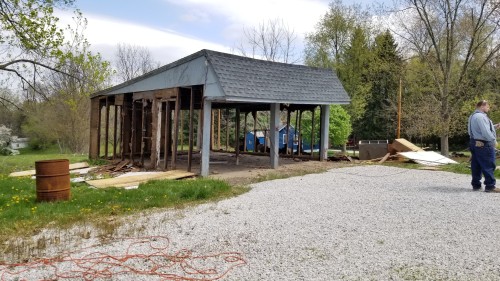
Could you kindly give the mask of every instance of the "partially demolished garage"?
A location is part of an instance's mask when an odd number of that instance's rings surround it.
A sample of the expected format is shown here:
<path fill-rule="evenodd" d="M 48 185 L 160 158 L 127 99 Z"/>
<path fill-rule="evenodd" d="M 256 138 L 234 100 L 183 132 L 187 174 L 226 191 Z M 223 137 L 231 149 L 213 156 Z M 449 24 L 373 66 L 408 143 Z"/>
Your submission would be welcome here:
<path fill-rule="evenodd" d="M 271 168 L 277 168 L 280 155 L 279 142 L 279 130 L 286 126 L 286 131 L 290 132 L 290 116 L 292 112 L 300 113 L 320 109 L 320 124 L 312 124 L 311 132 L 319 131 L 319 155 L 316 160 L 326 160 L 328 147 L 329 109 L 330 104 L 349 104 L 349 98 L 339 80 L 332 70 L 260 60 L 207 50 L 202 50 L 198 52 L 139 77 L 105 90 L 96 93 L 91 96 L 91 124 L 89 157 L 93 159 L 100 158 L 127 159 L 152 169 L 172 170 L 177 168 L 178 153 L 181 112 L 188 112 L 186 120 L 188 129 L 187 171 L 191 171 L 195 142 L 201 153 L 201 163 L 200 175 L 205 176 L 209 175 L 210 154 L 214 153 L 214 116 L 217 111 L 220 119 L 220 110 L 233 110 L 236 120 L 234 153 L 237 158 L 242 144 L 246 151 L 247 118 L 255 118 L 259 111 L 270 113 L 267 135 Z M 280 120 L 281 113 L 286 111 L 287 120 Z M 245 119 L 244 128 L 240 128 L 241 119 Z M 285 149 L 281 155 L 287 154 L 289 150 Z M 313 144 L 311 140 L 311 158 Z"/>

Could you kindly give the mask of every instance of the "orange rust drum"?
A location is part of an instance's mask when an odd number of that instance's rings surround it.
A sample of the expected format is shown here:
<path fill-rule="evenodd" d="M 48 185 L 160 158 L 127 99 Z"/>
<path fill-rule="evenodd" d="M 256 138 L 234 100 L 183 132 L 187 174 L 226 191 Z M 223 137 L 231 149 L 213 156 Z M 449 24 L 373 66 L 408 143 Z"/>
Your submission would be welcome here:
<path fill-rule="evenodd" d="M 69 159 L 57 159 L 55 160 L 44 160 L 35 162 L 36 178 L 36 185 L 37 201 L 49 201 L 70 200 L 70 184 L 69 163 Z"/>

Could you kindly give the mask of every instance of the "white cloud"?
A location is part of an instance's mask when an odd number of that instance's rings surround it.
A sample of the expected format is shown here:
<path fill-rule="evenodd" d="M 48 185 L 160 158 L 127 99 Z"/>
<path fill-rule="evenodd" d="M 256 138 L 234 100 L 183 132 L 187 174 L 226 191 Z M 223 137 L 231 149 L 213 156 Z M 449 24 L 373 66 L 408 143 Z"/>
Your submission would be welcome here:
<path fill-rule="evenodd" d="M 154 58 L 164 64 L 171 62 L 193 53 L 202 49 L 208 49 L 228 52 L 229 48 L 219 44 L 183 35 L 171 30 L 161 30 L 108 17 L 104 17 L 91 14 L 84 14 L 88 21 L 88 25 L 85 31 L 85 36 L 91 44 L 93 50 L 101 53 L 106 60 L 113 60 L 116 47 L 118 43 L 124 43 L 147 47 L 151 52 Z M 73 22 L 72 17 L 73 15 L 66 12 L 58 12 L 61 24 L 66 26 Z"/>
<path fill-rule="evenodd" d="M 225 19 L 229 24 L 224 31 L 228 39 L 235 39 L 242 33 L 243 27 L 257 26 L 258 24 L 271 19 L 280 18 L 294 30 L 302 39 L 305 33 L 312 32 L 322 16 L 328 11 L 328 1 L 316 0 L 261 0 L 245 1 L 223 0 L 186 0 L 182 1 L 172 0 L 167 0 L 170 4 L 185 7 L 187 13 L 194 8 L 204 11 L 214 19 Z"/>

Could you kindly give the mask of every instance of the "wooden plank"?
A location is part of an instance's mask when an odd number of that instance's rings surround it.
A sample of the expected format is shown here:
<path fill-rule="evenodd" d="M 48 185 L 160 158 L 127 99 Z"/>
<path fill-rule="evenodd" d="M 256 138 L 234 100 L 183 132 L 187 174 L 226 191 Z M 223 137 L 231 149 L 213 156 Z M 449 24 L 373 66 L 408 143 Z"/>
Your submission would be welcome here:
<path fill-rule="evenodd" d="M 97 188 L 116 187 L 121 187 L 134 186 L 153 180 L 181 179 L 195 176 L 194 173 L 178 170 L 172 170 L 172 171 L 153 173 L 154 174 L 138 175 L 121 177 L 115 178 L 95 180 L 86 181 L 86 183 Z"/>
<path fill-rule="evenodd" d="M 193 146 L 194 140 L 194 120 L 193 116 L 194 112 L 194 93 L 192 88 L 190 88 L 190 98 L 189 119 L 189 131 L 188 156 L 187 171 L 191 173 L 192 163 Z"/>
<path fill-rule="evenodd" d="M 114 105 L 118 106 L 122 106 L 124 102 L 124 94 L 118 94 L 120 95 L 115 95 L 115 98 Z"/>
<path fill-rule="evenodd" d="M 401 139 L 395 139 L 393 143 L 392 144 L 392 149 L 396 150 L 398 152 L 409 152 L 424 151 L 424 150 L 410 142 L 403 138 L 399 138 Z"/>
<path fill-rule="evenodd" d="M 109 97 L 106 97 L 106 102 L 105 104 L 106 108 L 106 109 L 105 131 L 106 129 L 105 134 L 105 158 L 109 157 L 108 156 L 108 152 L 109 136 L 109 130 L 110 108 L 110 104 Z"/>
<path fill-rule="evenodd" d="M 115 159 L 117 152 L 117 134 L 118 116 L 118 108 L 115 104 L 114 106 L 114 119 L 113 144 L 113 159 Z"/>
<path fill-rule="evenodd" d="M 89 158 L 91 159 L 95 159 L 99 157 L 99 128 L 100 124 L 99 122 L 100 108 L 99 104 L 100 102 L 98 98 L 92 98 L 91 101 L 90 125 L 90 135 Z"/>
<path fill-rule="evenodd" d="M 167 101 L 166 103 L 165 116 L 165 131 L 164 160 L 164 170 L 168 170 L 168 156 L 170 152 L 171 146 L 171 134 L 172 128 L 171 123 L 172 125 L 171 118 L 171 110 L 170 103 L 172 102 Z"/>
<path fill-rule="evenodd" d="M 240 109 L 238 106 L 236 109 L 236 127 L 235 132 L 236 130 L 235 137 L 235 150 L 236 164 L 238 167 L 239 163 L 239 156 L 240 152 L 239 148 L 240 144 L 239 142 L 240 134 Z"/>
<path fill-rule="evenodd" d="M 178 137 L 179 125 L 180 105 L 181 99 L 180 92 L 179 88 L 176 88 L 176 92 L 177 96 L 175 103 L 174 117 L 173 126 L 174 127 L 173 131 L 172 150 L 171 169 L 174 170 L 176 169 L 177 153 Z"/>
<path fill-rule="evenodd" d="M 152 91 L 147 91 L 143 92 L 133 93 L 133 95 L 132 97 L 134 101 L 137 100 L 149 99 L 150 100 L 154 99 L 155 95 L 156 94 Z"/>
<path fill-rule="evenodd" d="M 379 164 L 382 164 L 383 163 L 389 158 L 390 154 L 391 153 L 387 153 L 379 162 Z"/>
<path fill-rule="evenodd" d="M 36 175 L 36 170 L 25 170 L 27 171 L 22 171 L 10 173 L 9 176 L 10 177 L 15 177 L 32 176 Z M 89 164 L 86 162 L 80 162 L 78 163 L 70 164 L 69 166 L 69 170 L 71 170 L 87 168 L 89 167 Z"/>
<path fill-rule="evenodd" d="M 145 150 L 146 132 L 146 114 L 147 100 L 143 99 L 142 102 L 142 114 L 141 133 L 141 138 L 140 157 L 140 162 L 143 167 L 144 165 L 144 154 Z"/>

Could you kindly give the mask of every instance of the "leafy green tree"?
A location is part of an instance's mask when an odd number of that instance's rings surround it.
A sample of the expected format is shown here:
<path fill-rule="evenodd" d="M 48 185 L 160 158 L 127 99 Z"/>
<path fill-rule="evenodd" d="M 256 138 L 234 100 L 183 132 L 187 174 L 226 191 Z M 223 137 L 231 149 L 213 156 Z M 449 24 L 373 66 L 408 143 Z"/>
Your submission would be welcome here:
<path fill-rule="evenodd" d="M 371 93 L 367 102 L 366 110 L 361 120 L 364 131 L 360 132 L 361 137 L 368 139 L 394 139 L 396 135 L 397 119 L 397 97 L 399 86 L 399 82 L 402 77 L 402 60 L 397 50 L 397 45 L 389 30 L 375 37 L 375 43 L 373 49 L 373 63 L 370 69 Z"/>
<path fill-rule="evenodd" d="M 406 5 L 405 9 L 400 9 L 400 22 L 399 27 L 411 50 L 415 54 L 424 62 L 431 72 L 436 91 L 431 94 L 439 107 L 440 126 L 439 133 L 441 140 L 441 153 L 445 155 L 449 154 L 449 137 L 462 130 L 456 130 L 456 121 L 460 116 L 455 115 L 481 91 L 478 83 L 481 83 L 484 72 L 489 63 L 498 57 L 500 49 L 500 26 L 499 22 L 500 2 L 488 0 L 461 0 L 457 1 L 437 0 L 403 0 L 402 3 Z M 467 121 L 460 119 L 460 125 Z"/>
<path fill-rule="evenodd" d="M 50 93 L 44 101 L 27 105 L 30 110 L 27 122 L 23 128 L 29 136 L 42 145 L 56 141 L 62 150 L 68 150 L 72 152 L 87 152 L 89 136 L 90 95 L 108 86 L 112 71 L 109 63 L 103 60 L 100 54 L 94 54 L 89 51 L 90 45 L 82 35 L 82 31 L 87 24 L 80 14 L 76 14 L 77 28 L 72 31 L 72 40 L 63 47 L 67 62 L 62 69 L 68 75 L 60 73 L 52 76 L 52 78 L 44 84 L 45 90 Z"/>
<path fill-rule="evenodd" d="M 330 105 L 329 126 L 329 144 L 337 146 L 343 146 L 346 142 L 352 131 L 351 118 L 347 111 L 343 107 L 339 105 Z M 304 111 L 302 118 L 302 124 L 301 133 L 303 142 L 309 144 L 311 140 L 312 118 L 312 111 Z M 314 116 L 315 126 L 315 131 L 314 142 L 317 143 L 320 137 L 320 110 L 316 108 Z"/>
<path fill-rule="evenodd" d="M 315 32 L 306 35 L 305 63 L 308 65 L 327 68 L 335 68 L 340 60 L 343 53 L 348 47 L 354 30 L 362 21 L 362 19 L 366 17 L 366 13 L 362 12 L 359 6 L 355 5 L 349 6 L 344 6 L 341 0 L 336 0 L 330 3 L 328 12 L 323 16 L 318 24 Z"/>
<path fill-rule="evenodd" d="M 364 130 L 360 121 L 365 112 L 372 85 L 369 80 L 370 76 L 370 65 L 372 62 L 372 52 L 370 48 L 367 36 L 368 30 L 361 26 L 358 26 L 354 29 L 350 43 L 341 57 L 341 61 L 338 65 L 339 78 L 351 99 L 351 103 L 346 108 L 350 116 L 353 123 L 353 132 L 356 136 L 361 134 Z"/>
<path fill-rule="evenodd" d="M 63 53 L 61 49 L 64 41 L 63 31 L 57 27 L 58 18 L 54 16 L 54 8 L 58 7 L 61 8 L 72 6 L 74 0 L 0 0 L 0 71 L 12 77 L 20 80 L 22 85 L 25 89 L 30 88 L 41 94 L 32 78 L 41 71 L 46 70 L 57 73 L 63 72 L 59 67 L 63 61 L 62 59 Z M 8 102 L 4 97 L 0 97 L 0 100 Z"/>

